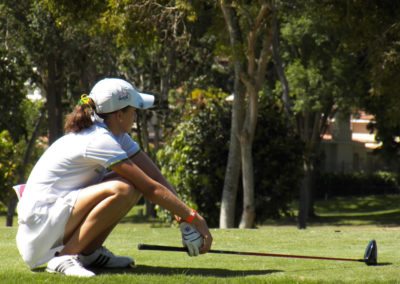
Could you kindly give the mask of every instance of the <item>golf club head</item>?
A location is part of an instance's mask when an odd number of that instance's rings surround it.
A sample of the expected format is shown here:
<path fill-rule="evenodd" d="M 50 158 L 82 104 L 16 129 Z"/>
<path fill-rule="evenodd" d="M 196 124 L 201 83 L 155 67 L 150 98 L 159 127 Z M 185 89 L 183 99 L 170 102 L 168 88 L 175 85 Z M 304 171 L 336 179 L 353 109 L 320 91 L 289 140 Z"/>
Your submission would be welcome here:
<path fill-rule="evenodd" d="M 368 244 L 366 248 L 364 256 L 364 260 L 367 265 L 377 265 L 377 245 L 375 240 L 371 240 Z"/>

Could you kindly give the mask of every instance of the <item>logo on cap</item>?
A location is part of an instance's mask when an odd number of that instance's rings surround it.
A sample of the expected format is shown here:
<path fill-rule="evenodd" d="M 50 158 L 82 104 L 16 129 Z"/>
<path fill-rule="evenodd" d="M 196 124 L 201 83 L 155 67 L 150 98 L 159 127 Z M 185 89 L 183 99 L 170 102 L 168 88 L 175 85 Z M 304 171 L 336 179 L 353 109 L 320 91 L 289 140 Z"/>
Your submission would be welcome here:
<path fill-rule="evenodd" d="M 126 89 L 122 89 L 118 94 L 118 100 L 120 101 L 129 99 L 129 94 L 127 90 Z"/>

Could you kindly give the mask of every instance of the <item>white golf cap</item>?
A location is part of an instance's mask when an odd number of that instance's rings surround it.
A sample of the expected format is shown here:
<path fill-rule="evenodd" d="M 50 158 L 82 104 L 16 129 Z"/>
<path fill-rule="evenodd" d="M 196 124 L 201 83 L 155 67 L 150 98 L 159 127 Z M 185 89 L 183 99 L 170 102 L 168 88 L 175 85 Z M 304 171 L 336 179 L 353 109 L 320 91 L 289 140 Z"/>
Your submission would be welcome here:
<path fill-rule="evenodd" d="M 96 108 L 96 113 L 108 113 L 112 112 L 117 111 L 127 106 L 131 106 L 140 109 L 146 109 L 152 107 L 154 103 L 154 96 L 152 95 L 142 93 L 136 90 L 131 84 L 124 80 L 116 78 L 105 78 L 96 83 L 90 92 L 89 97 L 94 101 Z"/>

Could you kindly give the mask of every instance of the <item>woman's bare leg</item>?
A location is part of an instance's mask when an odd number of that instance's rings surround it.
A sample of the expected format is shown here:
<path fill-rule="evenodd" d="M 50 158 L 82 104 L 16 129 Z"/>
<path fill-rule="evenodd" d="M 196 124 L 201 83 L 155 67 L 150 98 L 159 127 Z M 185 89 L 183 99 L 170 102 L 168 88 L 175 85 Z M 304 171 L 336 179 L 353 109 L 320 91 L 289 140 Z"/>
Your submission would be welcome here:
<path fill-rule="evenodd" d="M 66 225 L 64 241 L 65 246 L 59 255 L 70 254 L 89 254 L 102 245 L 104 241 L 116 225 L 140 199 L 141 193 L 132 186 L 120 178 L 119 180 L 108 181 L 83 189 L 80 193 L 76 202 L 72 213 Z"/>

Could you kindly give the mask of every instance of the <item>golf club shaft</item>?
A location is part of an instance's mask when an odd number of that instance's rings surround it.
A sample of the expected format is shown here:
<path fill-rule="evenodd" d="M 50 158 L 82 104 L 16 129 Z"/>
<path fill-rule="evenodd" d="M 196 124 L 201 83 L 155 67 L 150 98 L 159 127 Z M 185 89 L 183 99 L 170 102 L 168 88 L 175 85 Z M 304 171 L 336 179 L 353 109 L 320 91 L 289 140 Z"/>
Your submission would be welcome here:
<path fill-rule="evenodd" d="M 211 250 L 207 253 L 228 254 L 242 255 L 255 256 L 280 257 L 287 258 L 294 258 L 309 259 L 328 260 L 347 261 L 351 261 L 364 262 L 364 259 L 335 258 L 331 257 L 309 256 L 298 255 L 280 254 L 267 253 L 247 252 L 232 251 L 220 250 Z M 187 248 L 181 247 L 167 246 L 159 245 L 139 244 L 138 247 L 139 250 L 149 250 L 166 251 L 183 252 L 187 252 Z"/>

